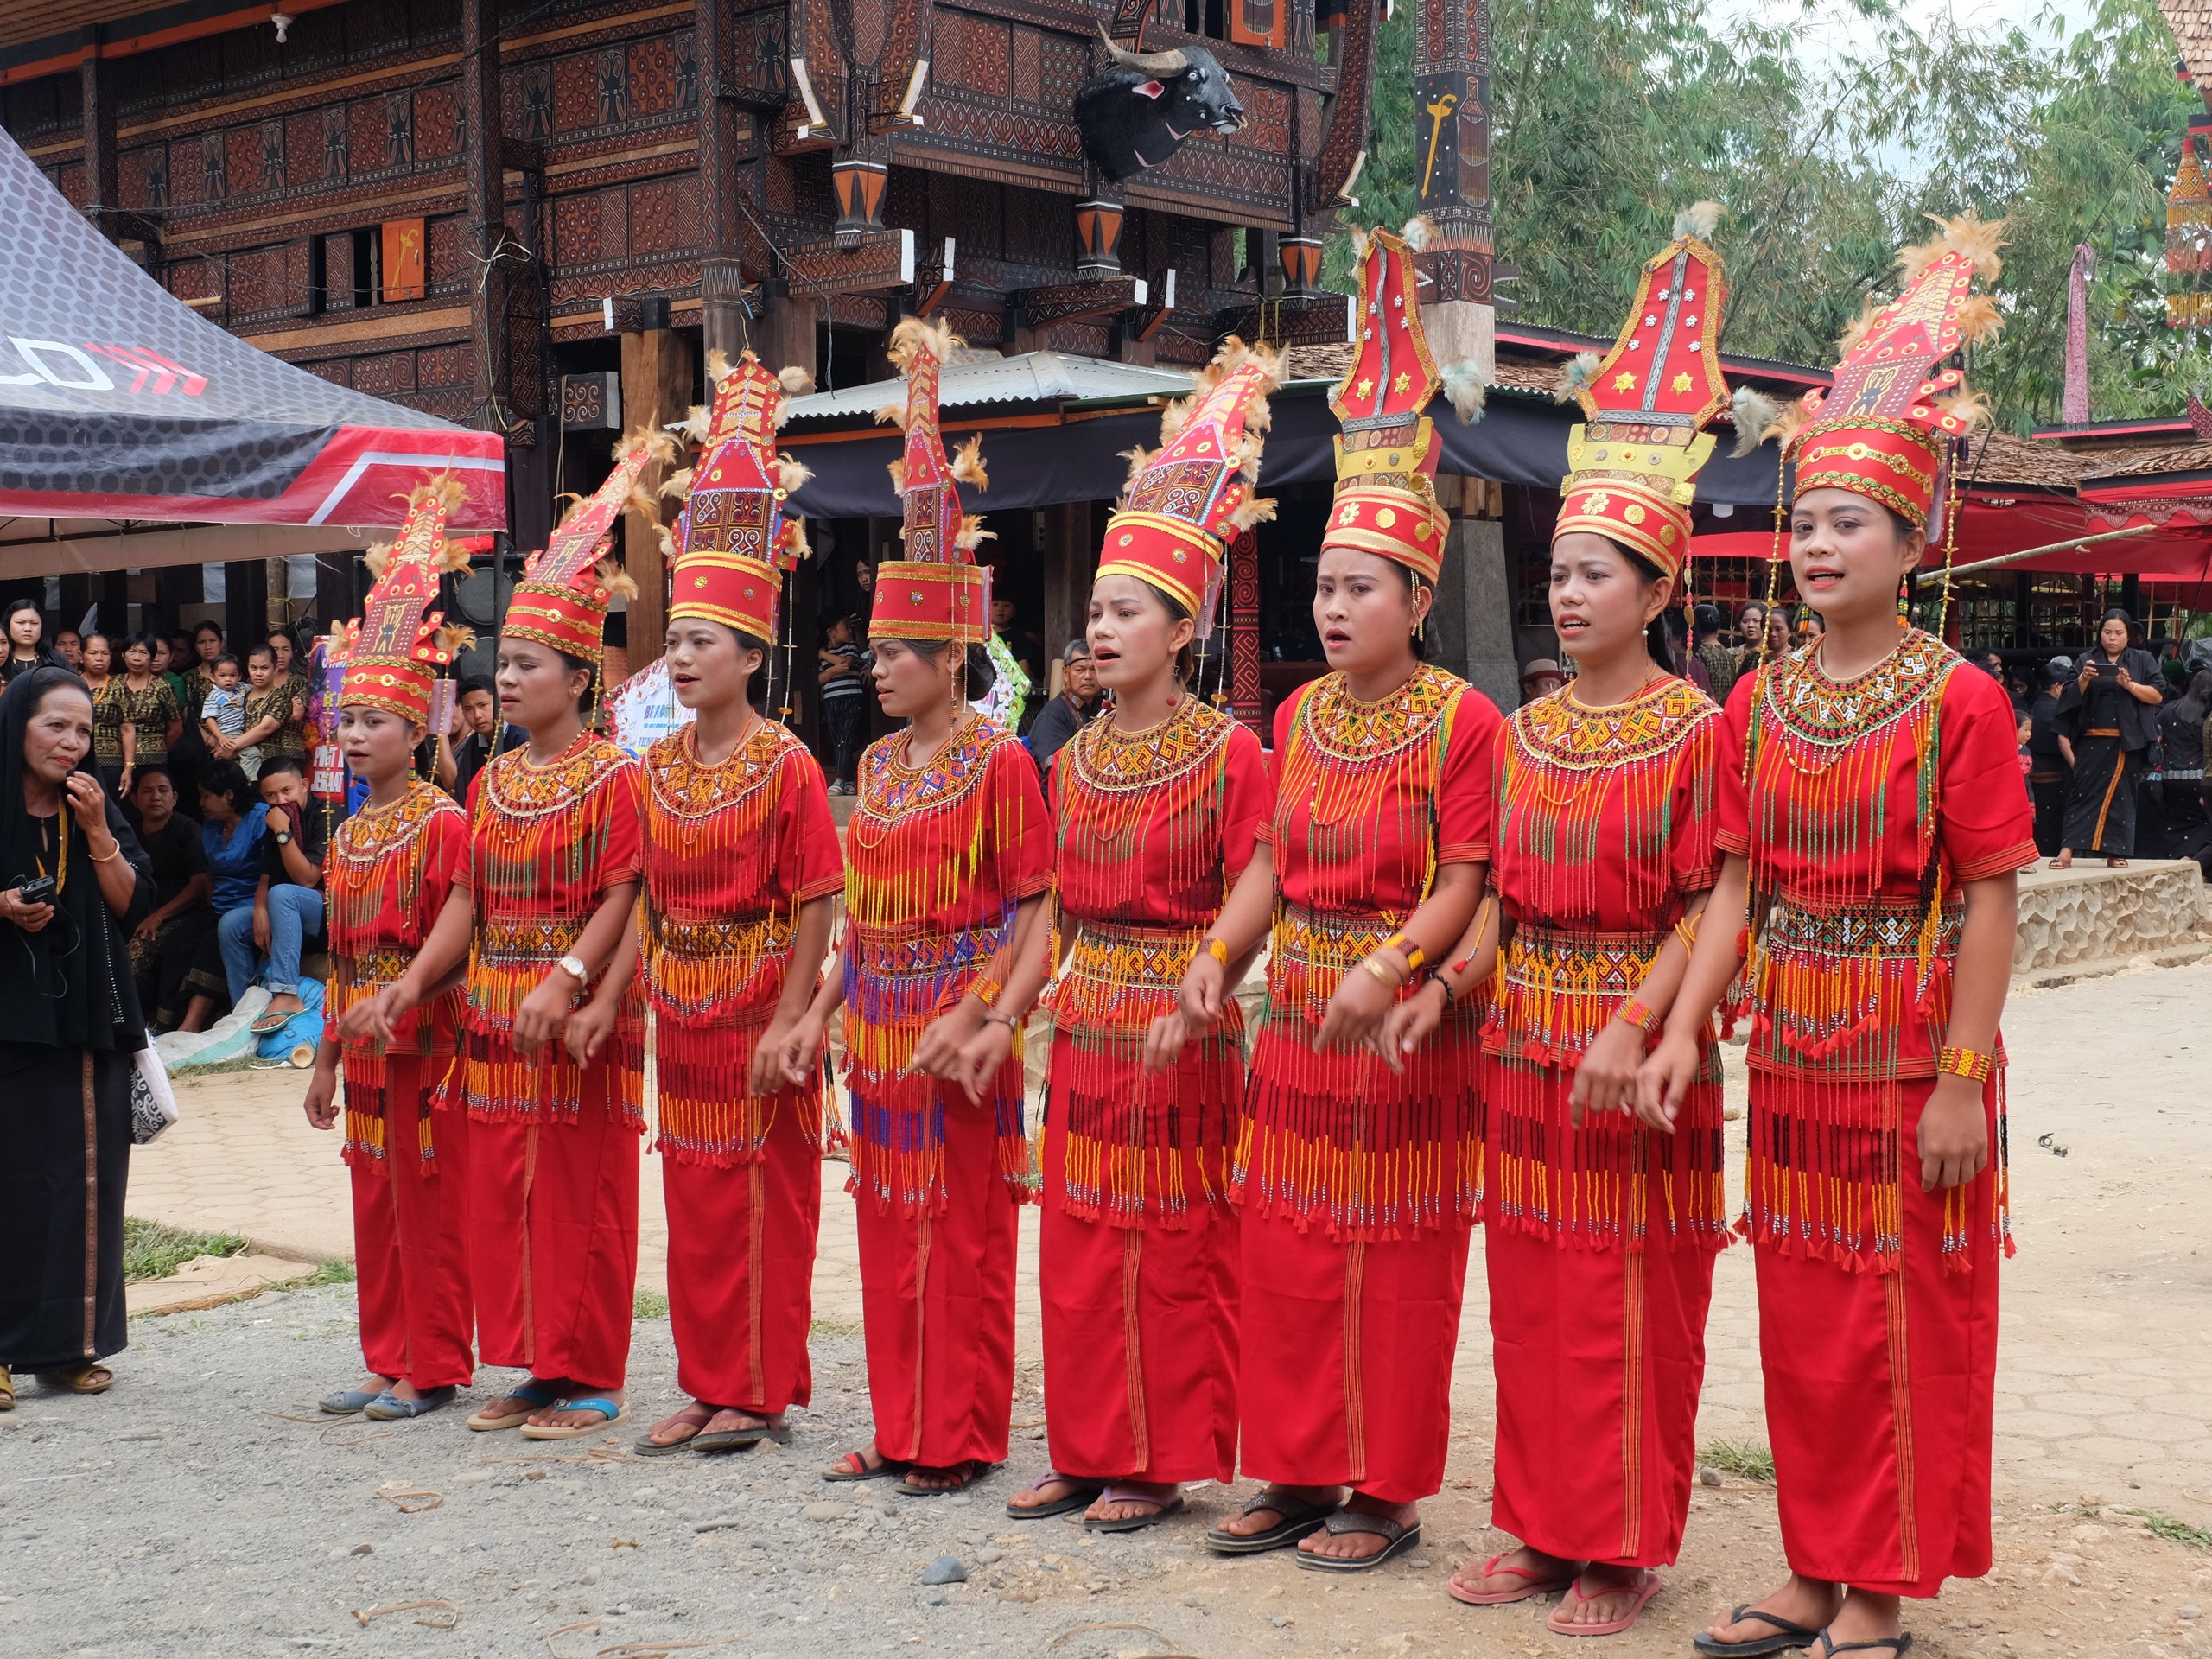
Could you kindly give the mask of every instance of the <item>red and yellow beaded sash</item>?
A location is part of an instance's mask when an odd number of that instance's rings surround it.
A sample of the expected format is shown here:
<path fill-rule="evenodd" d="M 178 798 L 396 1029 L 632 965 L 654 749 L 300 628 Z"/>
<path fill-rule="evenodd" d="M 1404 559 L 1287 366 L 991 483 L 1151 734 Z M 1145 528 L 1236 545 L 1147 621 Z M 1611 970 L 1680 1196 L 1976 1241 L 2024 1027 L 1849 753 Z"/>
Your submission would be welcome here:
<path fill-rule="evenodd" d="M 1949 1014 L 1952 972 L 1964 912 L 1946 890 L 1940 851 L 1941 704 L 1945 686 L 1962 660 L 1938 640 L 1915 629 L 1883 663 L 1848 683 L 1830 681 L 1812 650 L 1764 667 L 1753 691 L 1745 757 L 1753 928 L 1744 982 L 1753 1022 L 1747 1063 L 1758 1074 L 1747 1155 L 1745 1213 L 1739 1230 L 1783 1251 L 1830 1260 L 1850 1271 L 1898 1272 L 1903 1263 L 1902 1181 L 1914 1159 L 1900 1141 L 1903 1080 L 1928 1077 Z M 1885 839 L 1897 814 L 1910 814 L 1919 880 L 1910 896 L 1883 893 Z M 1945 1264 L 1964 1268 L 1969 1259 L 1971 1185 L 1946 1192 Z M 2001 1073 L 1991 1228 L 2005 1240 Z M 1894 798 L 1891 775 L 1898 743 L 1912 746 L 1915 785 L 1909 798 Z M 1802 867 L 1784 878 L 1775 855 L 1785 848 Z M 1904 1037 L 1916 1026 L 1931 1040 L 1909 1046 Z"/>
<path fill-rule="evenodd" d="M 1167 720 L 1142 733 L 1123 734 L 1107 718 L 1084 728 L 1060 753 L 1056 839 L 1067 958 L 1048 995 L 1056 1032 L 1050 1095 L 1065 1128 L 1063 1189 L 1068 1213 L 1124 1227 L 1185 1225 L 1192 1201 L 1209 1205 L 1224 1199 L 1243 1091 L 1242 1009 L 1232 999 L 1219 1026 L 1194 1040 L 1177 1070 L 1153 1077 L 1141 1066 L 1143 1043 L 1154 1020 L 1173 1011 L 1182 978 L 1212 916 L 1179 925 L 1134 925 L 1115 918 L 1147 914 L 1147 893 L 1206 893 L 1215 915 L 1227 892 L 1223 847 L 1227 745 L 1236 720 L 1188 696 Z M 1065 908 L 1068 892 L 1080 892 L 1088 913 L 1071 916 Z"/>
<path fill-rule="evenodd" d="M 1440 1032 L 1395 1073 L 1370 1052 L 1323 1052 L 1314 1040 L 1338 983 L 1405 918 L 1372 907 L 1377 824 L 1395 817 L 1395 847 L 1421 847 L 1420 894 L 1432 887 L 1438 862 L 1437 798 L 1462 681 L 1425 664 L 1397 692 L 1374 704 L 1351 698 L 1340 675 L 1325 676 L 1302 699 L 1281 757 L 1274 823 L 1278 861 L 1294 826 L 1294 804 L 1311 802 L 1311 822 L 1302 831 L 1313 896 L 1305 906 L 1278 900 L 1268 966 L 1268 994 L 1253 1057 L 1247 1120 L 1232 1172 L 1232 1197 L 1345 1239 L 1395 1238 L 1472 1219 L 1479 1210 L 1480 1149 L 1477 1118 L 1478 998 L 1452 1009 Z"/>
<path fill-rule="evenodd" d="M 658 1151 L 680 1160 L 725 1166 L 760 1160 L 779 1109 L 802 1109 L 809 1144 L 821 1144 L 820 1093 L 757 1096 L 749 1089 L 754 1048 L 783 992 L 798 902 L 740 913 L 728 909 L 728 893 L 775 893 L 776 825 L 788 754 L 804 752 L 801 741 L 779 723 L 765 721 L 719 766 L 700 760 L 690 725 L 654 744 L 645 756 L 645 834 L 639 908 L 641 965 L 646 998 L 654 1012 Z"/>
<path fill-rule="evenodd" d="M 563 955 L 570 954 L 599 901 L 597 884 L 589 879 L 607 857 L 613 811 L 627 809 L 594 798 L 607 789 L 620 789 L 633 760 L 616 745 L 587 735 L 563 756 L 543 766 L 531 763 L 524 748 L 495 758 L 482 772 L 472 826 L 471 874 L 477 916 L 467 974 L 465 1084 L 470 1114 L 483 1118 L 540 1116 L 572 1122 L 582 1109 L 585 1073 L 557 1041 L 528 1061 L 512 1048 L 511 1034 L 517 1009 Z M 607 1106 L 634 1127 L 643 1127 L 643 999 L 634 985 L 625 995 L 613 1033 L 596 1065 L 607 1067 Z M 535 907 L 557 883 L 577 901 L 578 908 L 561 914 Z"/>
<path fill-rule="evenodd" d="M 461 809 L 441 791 L 417 780 L 401 800 L 385 808 L 365 807 L 340 824 L 331 840 L 324 870 L 331 965 L 325 1018 L 333 1022 L 399 978 L 437 918 L 417 911 L 423 895 L 433 821 L 448 815 L 458 824 L 464 820 Z M 345 1160 L 356 1166 L 382 1167 L 386 1153 L 383 1095 L 387 1076 L 388 1046 L 375 1038 L 346 1042 L 341 1057 L 346 1090 Z M 400 1018 L 389 1052 L 451 1062 L 463 1003 L 458 986 Z M 435 1170 L 431 1112 L 424 1110 L 418 1119 L 417 1152 L 426 1173 Z M 452 1070 L 450 1064 L 435 1069 L 442 1080 Z"/>
<path fill-rule="evenodd" d="M 947 928 L 935 918 L 956 910 L 983 874 L 988 849 L 1020 844 L 1020 804 L 986 787 L 994 753 L 1015 740 L 995 721 L 964 719 L 926 766 L 911 768 L 903 762 L 904 733 L 872 744 L 861 760 L 857 808 L 848 827 L 846 985 L 843 1014 L 851 1189 L 906 1217 L 942 1214 L 950 1202 L 944 1176 L 944 1100 L 938 1080 L 910 1071 L 914 1050 L 928 1025 L 977 985 L 1009 937 L 1017 903 L 1008 896 L 982 925 Z M 1030 1197 L 1033 1179 L 1019 1088 L 993 1096 L 1001 1173 L 1017 1197 Z M 1022 1045 L 1017 1030 L 1011 1060 L 1018 1075 Z"/>

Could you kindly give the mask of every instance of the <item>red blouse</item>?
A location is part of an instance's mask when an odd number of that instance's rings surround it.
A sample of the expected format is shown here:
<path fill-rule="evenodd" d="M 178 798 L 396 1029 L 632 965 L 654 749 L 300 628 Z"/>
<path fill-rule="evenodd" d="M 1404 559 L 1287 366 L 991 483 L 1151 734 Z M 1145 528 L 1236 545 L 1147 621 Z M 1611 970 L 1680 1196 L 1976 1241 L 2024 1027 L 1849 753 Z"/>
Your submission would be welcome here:
<path fill-rule="evenodd" d="M 639 880 L 641 866 L 641 772 L 637 762 L 610 741 L 586 734 L 549 766 L 536 765 L 524 747 L 493 759 L 471 781 L 471 855 L 455 880 L 474 897 L 475 924 L 467 983 L 468 1029 L 479 1040 L 470 1045 L 469 1104 L 473 1116 L 533 1115 L 542 1109 L 569 1118 L 581 1109 L 584 1075 L 556 1042 L 534 1062 L 525 1062 L 512 1050 L 511 1034 L 516 1010 L 563 955 L 569 954 L 608 888 Z M 626 991 L 615 1031 L 604 1052 L 615 1105 L 634 1122 L 641 1122 L 643 998 L 634 984 Z"/>

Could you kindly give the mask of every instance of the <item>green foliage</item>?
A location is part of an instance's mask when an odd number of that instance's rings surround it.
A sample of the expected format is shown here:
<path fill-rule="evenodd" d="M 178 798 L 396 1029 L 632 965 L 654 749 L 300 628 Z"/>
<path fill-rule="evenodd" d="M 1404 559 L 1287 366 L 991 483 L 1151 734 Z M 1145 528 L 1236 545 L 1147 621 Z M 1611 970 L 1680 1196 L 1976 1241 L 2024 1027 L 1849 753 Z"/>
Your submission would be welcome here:
<path fill-rule="evenodd" d="M 2100 259 L 2091 293 L 2091 401 L 2100 418 L 2174 412 L 2184 385 L 2212 375 L 2212 359 L 2164 324 L 2163 201 L 2196 95 L 2173 76 L 2174 45 L 2153 0 L 2098 0 L 2078 29 L 2048 14 L 2024 29 L 1974 29 L 1942 15 L 1922 25 L 1906 21 L 1899 0 L 1858 0 L 1850 39 L 1827 59 L 1801 51 L 1801 15 L 1783 8 L 1725 30 L 1708 24 L 1700 0 L 1491 0 L 1491 181 L 1497 257 L 1521 274 L 1500 291 L 1520 302 L 1513 318 L 1611 336 L 1642 262 L 1669 238 L 1677 211 L 1701 199 L 1719 202 L 1731 293 L 1723 343 L 1734 352 L 1821 365 L 1833 361 L 1834 342 L 1872 293 L 1887 296 L 1895 251 L 1932 232 L 1923 215 L 1973 211 L 2007 219 L 2005 337 L 1979 352 L 1973 375 L 2014 428 L 2057 418 L 2062 397 L 2068 277 L 2076 244 L 2088 242 Z M 1412 60 L 1418 7 L 1407 5 L 1381 33 L 1370 158 L 1350 219 L 1396 226 L 1415 211 L 1421 126 L 1413 107 Z M 1349 286 L 1349 247 L 1332 243 L 1326 278 Z"/>
<path fill-rule="evenodd" d="M 664 1319 L 670 1316 L 670 1304 L 666 1294 L 651 1290 L 638 1290 L 633 1294 L 633 1318 L 643 1319 Z"/>
<path fill-rule="evenodd" d="M 2147 1529 L 2155 1536 L 2166 1541 L 2178 1542 L 2201 1549 L 2212 1550 L 2212 1529 L 2196 1526 L 2162 1512 L 2135 1509 L 2126 1512 L 2143 1520 Z"/>
<path fill-rule="evenodd" d="M 1710 1443 L 1699 1450 L 1699 1459 L 1703 1465 L 1747 1479 L 1770 1483 L 1775 1480 L 1775 1465 L 1770 1449 L 1757 1442 L 1721 1440 Z"/>
<path fill-rule="evenodd" d="M 126 1217 L 124 1223 L 124 1269 L 127 1281 L 160 1280 L 171 1276 L 182 1264 L 202 1255 L 226 1256 L 238 1255 L 248 1248 L 248 1240 L 238 1235 L 194 1233 L 156 1222 Z"/>
<path fill-rule="evenodd" d="M 302 1281 L 310 1286 L 327 1286 L 354 1283 L 358 1277 L 355 1263 L 341 1259 L 332 1259 L 321 1262 Z"/>

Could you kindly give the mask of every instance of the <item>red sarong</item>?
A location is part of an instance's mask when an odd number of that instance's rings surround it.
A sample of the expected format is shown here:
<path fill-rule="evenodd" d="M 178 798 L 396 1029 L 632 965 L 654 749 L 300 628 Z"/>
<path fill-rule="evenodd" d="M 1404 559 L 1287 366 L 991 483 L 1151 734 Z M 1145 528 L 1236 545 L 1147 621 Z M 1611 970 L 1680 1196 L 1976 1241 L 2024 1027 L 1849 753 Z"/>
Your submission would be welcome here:
<path fill-rule="evenodd" d="M 871 1189 L 855 1192 L 866 1353 L 877 1449 L 886 1458 L 939 1470 L 972 1459 L 995 1465 L 1007 1457 L 1014 1375 L 1014 1296 L 1019 1201 L 1001 1167 L 998 1113 L 988 1095 L 979 1107 L 950 1084 L 942 1084 L 941 1207 L 936 1214 L 905 1215 Z"/>
<path fill-rule="evenodd" d="M 1764 1389 L 1786 1557 L 1793 1572 L 1877 1593 L 1934 1598 L 1946 1577 L 1982 1577 L 1991 1567 L 1991 1467 L 2001 1243 L 1990 1225 L 1956 1226 L 1957 1202 L 1948 1229 L 1956 1255 L 1946 1262 L 1946 1194 L 1924 1192 L 1918 1176 L 1917 1122 L 1934 1084 L 1926 1078 L 1897 1083 L 1902 1243 L 1897 1271 L 1848 1271 L 1827 1259 L 1783 1252 L 1763 1238 L 1755 1240 Z M 1978 1219 L 1993 1213 L 1999 1173 L 1996 1078 L 1985 1086 L 1993 1164 L 1963 1191 L 1963 1214 Z M 1793 1100 L 1821 1088 L 1864 1093 L 1877 1084 L 1818 1084 L 1787 1078 Z M 1750 1077 L 1755 1117 L 1766 1092 L 1786 1081 L 1755 1070 Z"/>
<path fill-rule="evenodd" d="M 385 1157 L 353 1160 L 351 1171 L 360 1335 L 365 1364 L 372 1373 L 409 1382 L 418 1392 L 452 1384 L 467 1387 L 474 1378 L 473 1315 L 469 1268 L 467 1216 L 470 1128 L 459 1103 L 433 1112 L 435 1167 L 419 1154 L 421 1120 L 424 1114 L 424 1061 L 395 1052 L 384 1060 L 381 1087 L 348 1081 L 347 1092 L 356 1111 L 371 1110 L 371 1096 L 380 1097 Z M 449 1059 L 427 1062 L 438 1073 L 450 1066 Z"/>
<path fill-rule="evenodd" d="M 1447 1224 L 1397 1240 L 1340 1242 L 1287 1216 L 1264 1217 L 1248 1201 L 1243 1224 L 1243 1317 L 1239 1382 L 1244 1474 L 1280 1485 L 1346 1485 L 1393 1504 L 1419 1501 L 1440 1490 L 1448 1447 L 1451 1375 L 1462 1303 L 1469 1235 L 1465 1224 Z"/>
<path fill-rule="evenodd" d="M 1155 1214 L 1135 1228 L 1070 1214 L 1066 1201 L 1067 1133 L 1064 1112 L 1054 1111 L 1046 1124 L 1039 1263 L 1049 1450 L 1053 1471 L 1071 1476 L 1147 1482 L 1230 1481 L 1234 1476 L 1237 1432 L 1238 1223 L 1226 1202 L 1197 1196 L 1168 1227 Z"/>
<path fill-rule="evenodd" d="M 582 1071 L 581 1109 L 571 1122 L 509 1115 L 470 1122 L 469 1236 L 481 1358 L 488 1364 L 526 1367 L 540 1379 L 569 1380 L 582 1389 L 619 1389 L 624 1382 L 630 1344 L 638 1253 L 640 1138 L 637 1128 L 608 1098 L 609 1066 L 602 1062 Z"/>
<path fill-rule="evenodd" d="M 679 1388 L 696 1401 L 761 1414 L 779 1413 L 811 1399 L 807 1342 L 821 1206 L 821 1153 L 797 1103 L 781 1099 L 769 1125 L 761 1156 L 724 1167 L 664 1156 L 662 1162 L 668 1224 L 668 1284 Z"/>

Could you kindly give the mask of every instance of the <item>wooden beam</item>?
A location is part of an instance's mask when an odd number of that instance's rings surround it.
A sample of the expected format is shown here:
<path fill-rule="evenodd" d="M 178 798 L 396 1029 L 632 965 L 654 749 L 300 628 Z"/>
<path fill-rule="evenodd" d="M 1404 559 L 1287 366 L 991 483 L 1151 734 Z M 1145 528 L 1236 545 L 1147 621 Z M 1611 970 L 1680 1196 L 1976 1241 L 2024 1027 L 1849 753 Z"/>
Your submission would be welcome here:
<path fill-rule="evenodd" d="M 941 303 L 955 281 L 955 238 L 949 235 L 944 237 L 935 264 L 918 268 L 914 284 L 913 315 L 926 317 Z"/>
<path fill-rule="evenodd" d="M 1091 281 L 1039 286 L 1020 290 L 1010 296 L 1010 309 L 1019 313 L 1018 327 L 1040 330 L 1061 323 L 1117 312 L 1147 303 L 1148 283 L 1126 273 Z"/>
<path fill-rule="evenodd" d="M 84 211 L 95 227 L 111 240 L 118 239 L 118 227 L 112 221 L 118 195 L 116 138 L 116 108 L 111 89 L 112 75 L 100 58 L 88 56 L 81 66 L 83 157 L 86 203 Z"/>
<path fill-rule="evenodd" d="M 696 370 L 689 338 L 668 327 L 622 335 L 621 381 L 625 429 L 682 419 L 697 397 Z M 668 574 L 656 528 L 672 516 L 672 502 L 652 515 L 627 509 L 623 515 L 624 566 L 639 589 L 627 607 L 630 671 L 637 672 L 659 656 L 665 627 Z M 647 496 L 654 496 L 666 474 L 658 463 L 646 467 L 638 484 Z"/>
<path fill-rule="evenodd" d="M 1176 268 L 1168 267 L 1150 283 L 1147 302 L 1138 308 L 1131 321 L 1130 338 L 1141 342 L 1150 341 L 1176 308 L 1177 272 Z"/>
<path fill-rule="evenodd" d="M 820 298 L 836 294 L 877 293 L 913 286 L 916 276 L 914 232 L 903 228 L 862 232 L 849 250 L 839 248 L 835 238 L 823 238 L 793 245 L 785 251 L 785 273 L 794 296 Z"/>
<path fill-rule="evenodd" d="M 1214 333 L 1217 339 L 1233 334 L 1247 340 L 1262 340 L 1277 346 L 1340 343 L 1348 337 L 1349 296 L 1331 293 L 1308 297 L 1291 296 L 1242 304 L 1214 313 Z"/>

